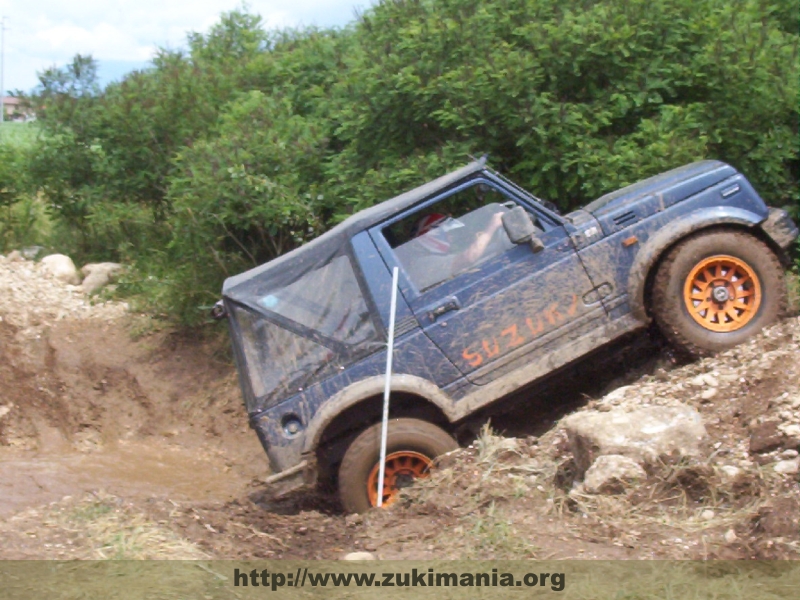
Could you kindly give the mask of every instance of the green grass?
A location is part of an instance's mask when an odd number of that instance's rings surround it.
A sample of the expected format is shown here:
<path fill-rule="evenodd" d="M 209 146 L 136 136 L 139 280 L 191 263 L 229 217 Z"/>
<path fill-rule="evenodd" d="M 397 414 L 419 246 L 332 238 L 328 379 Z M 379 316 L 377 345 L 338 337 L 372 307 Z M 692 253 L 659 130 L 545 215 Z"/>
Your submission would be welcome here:
<path fill-rule="evenodd" d="M 40 130 L 40 126 L 34 121 L 32 122 L 3 122 L 0 126 L 0 144 L 6 144 L 18 147 L 26 147 L 33 144 Z"/>

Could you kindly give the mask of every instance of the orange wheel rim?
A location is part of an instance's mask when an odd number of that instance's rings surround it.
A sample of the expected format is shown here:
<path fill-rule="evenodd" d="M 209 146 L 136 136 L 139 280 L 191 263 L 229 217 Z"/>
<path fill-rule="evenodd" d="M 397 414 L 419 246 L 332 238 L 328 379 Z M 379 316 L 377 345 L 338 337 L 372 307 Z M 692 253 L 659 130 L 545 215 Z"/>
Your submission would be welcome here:
<path fill-rule="evenodd" d="M 409 451 L 397 451 L 386 456 L 382 506 L 388 506 L 395 501 L 401 488 L 406 487 L 416 479 L 427 477 L 433 461 L 426 456 L 417 452 Z M 379 467 L 377 463 L 369 474 L 367 485 L 369 499 L 371 506 L 377 506 L 378 492 Z"/>
<path fill-rule="evenodd" d="M 731 332 L 741 329 L 753 319 L 759 308 L 762 296 L 761 284 L 754 270 L 745 262 L 735 257 L 727 255 L 717 255 L 703 260 L 694 267 L 684 283 L 684 299 L 687 310 L 693 319 L 706 329 L 716 332 Z"/>

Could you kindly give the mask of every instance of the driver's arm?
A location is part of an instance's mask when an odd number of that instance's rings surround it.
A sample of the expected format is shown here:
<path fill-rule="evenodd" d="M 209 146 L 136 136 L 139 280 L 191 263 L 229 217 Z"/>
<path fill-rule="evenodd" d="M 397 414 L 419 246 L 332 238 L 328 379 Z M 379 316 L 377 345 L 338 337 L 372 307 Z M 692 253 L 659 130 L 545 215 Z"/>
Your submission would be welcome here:
<path fill-rule="evenodd" d="M 470 265 L 480 259 L 485 252 L 495 233 L 502 225 L 502 211 L 498 211 L 492 215 L 485 229 L 476 234 L 474 242 L 463 252 L 462 257 L 464 263 Z"/>

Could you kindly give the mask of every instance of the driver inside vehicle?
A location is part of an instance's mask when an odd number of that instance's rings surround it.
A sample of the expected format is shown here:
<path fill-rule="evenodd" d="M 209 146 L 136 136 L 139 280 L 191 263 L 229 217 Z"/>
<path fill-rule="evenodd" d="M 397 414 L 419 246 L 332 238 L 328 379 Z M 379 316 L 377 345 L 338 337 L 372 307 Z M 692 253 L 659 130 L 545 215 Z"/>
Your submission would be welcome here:
<path fill-rule="evenodd" d="M 504 230 L 502 223 L 502 214 L 510 209 L 502 205 L 491 203 L 456 218 L 437 213 L 430 213 L 418 218 L 411 230 L 411 240 L 395 248 L 395 252 L 410 279 L 420 291 L 427 289 L 508 250 L 513 247 Z"/>

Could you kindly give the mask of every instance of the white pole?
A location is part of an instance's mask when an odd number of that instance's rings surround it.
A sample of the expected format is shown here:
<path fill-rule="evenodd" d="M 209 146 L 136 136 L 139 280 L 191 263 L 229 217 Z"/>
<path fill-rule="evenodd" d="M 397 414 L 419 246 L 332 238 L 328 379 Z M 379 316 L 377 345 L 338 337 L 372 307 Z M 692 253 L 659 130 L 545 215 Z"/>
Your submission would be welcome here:
<path fill-rule="evenodd" d="M 3 123 L 5 119 L 5 100 L 4 77 L 4 59 L 5 27 L 5 22 L 6 18 L 4 15 L 0 20 L 0 123 Z"/>
<path fill-rule="evenodd" d="M 377 505 L 380 508 L 383 504 L 383 492 L 385 472 L 385 467 L 387 440 L 390 392 L 390 383 L 392 371 L 392 365 L 394 338 L 398 282 L 399 272 L 398 267 L 394 267 L 393 270 L 389 328 L 388 333 L 387 363 L 385 381 L 381 436 Z"/>

